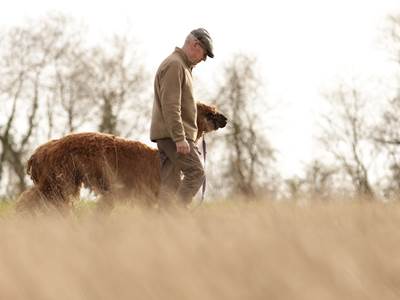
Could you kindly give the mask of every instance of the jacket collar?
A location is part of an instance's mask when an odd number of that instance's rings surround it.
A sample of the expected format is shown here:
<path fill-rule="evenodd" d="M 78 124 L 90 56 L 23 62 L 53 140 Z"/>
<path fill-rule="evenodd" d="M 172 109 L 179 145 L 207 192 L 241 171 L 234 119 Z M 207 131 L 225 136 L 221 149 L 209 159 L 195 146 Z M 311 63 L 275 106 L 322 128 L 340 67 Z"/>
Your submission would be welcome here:
<path fill-rule="evenodd" d="M 191 70 L 193 69 L 193 66 L 189 60 L 189 59 L 184 51 L 180 48 L 179 47 L 175 47 L 175 51 L 182 59 L 188 68 Z"/>

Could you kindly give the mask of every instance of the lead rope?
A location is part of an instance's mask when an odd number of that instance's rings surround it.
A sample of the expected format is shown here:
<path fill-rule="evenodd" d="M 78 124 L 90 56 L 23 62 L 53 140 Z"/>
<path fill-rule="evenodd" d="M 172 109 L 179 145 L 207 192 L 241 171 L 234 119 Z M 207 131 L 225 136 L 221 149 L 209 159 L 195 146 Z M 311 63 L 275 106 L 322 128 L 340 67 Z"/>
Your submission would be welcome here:
<path fill-rule="evenodd" d="M 206 170 L 206 159 L 207 151 L 206 146 L 205 135 L 203 134 L 202 146 L 204 168 L 204 174 Z M 201 201 L 200 203 L 201 205 L 204 200 L 206 188 L 206 177 L 205 175 L 204 180 L 202 186 L 202 192 Z"/>
<path fill-rule="evenodd" d="M 192 211 L 196 209 L 200 206 L 201 206 L 203 202 L 205 197 L 206 185 L 206 177 L 204 177 L 204 180 L 202 186 L 202 191 L 201 198 L 197 205 L 195 206 L 191 209 Z M 203 134 L 202 141 L 202 147 L 203 159 L 204 171 L 205 173 L 206 161 L 206 143 Z"/>

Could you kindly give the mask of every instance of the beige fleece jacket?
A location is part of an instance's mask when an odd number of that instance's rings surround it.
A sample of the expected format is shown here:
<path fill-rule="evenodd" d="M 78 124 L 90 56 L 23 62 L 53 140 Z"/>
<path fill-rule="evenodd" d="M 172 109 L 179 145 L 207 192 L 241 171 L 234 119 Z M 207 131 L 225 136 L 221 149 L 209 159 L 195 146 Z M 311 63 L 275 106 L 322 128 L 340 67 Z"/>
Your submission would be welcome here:
<path fill-rule="evenodd" d="M 185 139 L 195 140 L 197 133 L 197 127 L 196 123 L 197 113 L 197 107 L 193 95 L 191 67 L 190 63 L 185 53 L 180 48 L 176 47 L 174 52 L 165 59 L 159 67 L 155 77 L 154 86 L 154 99 L 151 124 L 150 135 L 151 140 L 155 141 L 159 139 L 170 138 L 176 142 Z"/>

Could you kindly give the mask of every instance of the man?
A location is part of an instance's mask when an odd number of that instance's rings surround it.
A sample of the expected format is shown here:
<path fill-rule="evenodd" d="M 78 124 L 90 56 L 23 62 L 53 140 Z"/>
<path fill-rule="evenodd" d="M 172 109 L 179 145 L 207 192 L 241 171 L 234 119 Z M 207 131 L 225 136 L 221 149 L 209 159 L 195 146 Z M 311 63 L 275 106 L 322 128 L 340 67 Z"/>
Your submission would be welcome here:
<path fill-rule="evenodd" d="M 176 198 L 181 205 L 188 205 L 201 186 L 205 179 L 204 169 L 201 160 L 198 149 L 194 142 L 197 135 L 197 127 L 196 123 L 197 113 L 196 103 L 193 96 L 192 79 L 192 69 L 200 62 L 206 60 L 207 56 L 214 58 L 212 40 L 207 30 L 199 28 L 192 31 L 187 37 L 182 48 L 176 47 L 174 52 L 161 63 L 156 74 L 154 84 L 154 100 L 150 135 L 151 141 L 156 142 L 160 153 L 161 167 L 161 185 L 159 195 L 162 206 Z M 183 181 L 181 177 L 181 171 L 183 175 Z"/>

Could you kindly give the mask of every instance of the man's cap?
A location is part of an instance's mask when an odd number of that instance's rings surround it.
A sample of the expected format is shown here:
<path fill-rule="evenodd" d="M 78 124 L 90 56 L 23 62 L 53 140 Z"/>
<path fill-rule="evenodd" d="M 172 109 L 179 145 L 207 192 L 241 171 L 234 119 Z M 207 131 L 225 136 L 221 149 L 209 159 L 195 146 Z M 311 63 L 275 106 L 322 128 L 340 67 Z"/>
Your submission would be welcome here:
<path fill-rule="evenodd" d="M 204 46 L 204 48 L 206 51 L 208 56 L 212 58 L 214 57 L 213 48 L 213 43 L 208 31 L 206 29 L 202 28 L 197 28 L 199 29 L 194 29 L 191 33 L 194 37 L 198 39 L 200 43 Z"/>

